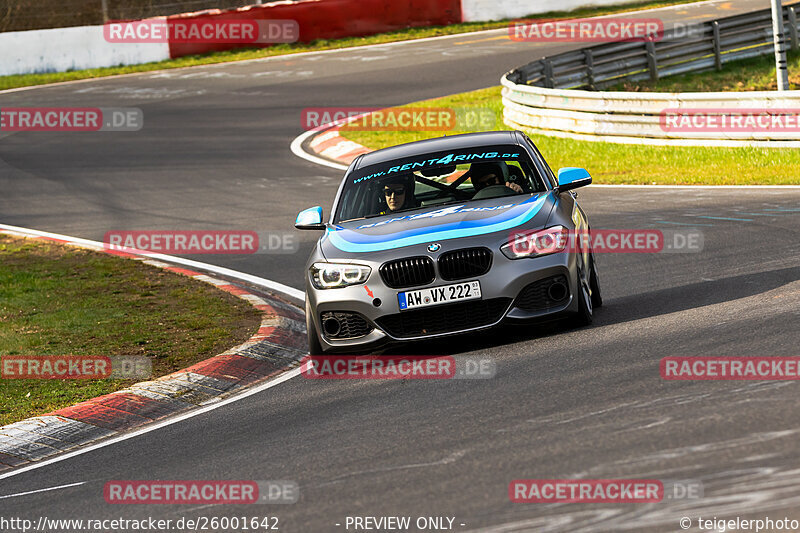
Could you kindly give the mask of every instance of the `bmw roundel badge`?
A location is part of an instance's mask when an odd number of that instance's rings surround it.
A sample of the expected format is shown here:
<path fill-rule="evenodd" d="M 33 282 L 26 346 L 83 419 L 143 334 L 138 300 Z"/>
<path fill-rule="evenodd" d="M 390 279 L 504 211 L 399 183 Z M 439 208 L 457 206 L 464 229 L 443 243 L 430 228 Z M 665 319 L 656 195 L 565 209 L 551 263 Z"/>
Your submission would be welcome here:
<path fill-rule="evenodd" d="M 433 243 L 428 245 L 427 250 L 432 253 L 435 252 L 437 252 L 441 247 L 442 246 L 438 243 Z"/>

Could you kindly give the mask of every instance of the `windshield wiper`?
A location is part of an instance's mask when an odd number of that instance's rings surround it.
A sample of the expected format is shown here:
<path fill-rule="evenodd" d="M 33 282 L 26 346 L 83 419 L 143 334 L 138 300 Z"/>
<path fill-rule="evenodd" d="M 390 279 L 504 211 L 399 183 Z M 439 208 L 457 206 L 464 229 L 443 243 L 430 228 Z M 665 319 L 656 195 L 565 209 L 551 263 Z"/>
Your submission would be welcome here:
<path fill-rule="evenodd" d="M 472 201 L 470 200 L 453 200 L 449 201 L 440 203 L 433 204 L 423 207 L 437 207 L 446 205 L 450 205 L 460 203 L 466 203 Z"/>

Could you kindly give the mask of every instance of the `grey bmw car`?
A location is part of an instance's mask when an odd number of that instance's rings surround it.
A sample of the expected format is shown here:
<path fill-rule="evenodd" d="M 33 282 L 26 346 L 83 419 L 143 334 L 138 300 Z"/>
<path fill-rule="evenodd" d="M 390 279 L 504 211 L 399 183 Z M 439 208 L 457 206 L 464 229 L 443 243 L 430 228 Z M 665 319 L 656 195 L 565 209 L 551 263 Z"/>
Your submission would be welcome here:
<path fill-rule="evenodd" d="M 324 231 L 306 264 L 306 318 L 310 353 L 362 353 L 388 343 L 416 341 L 490 328 L 504 322 L 536 320 L 570 315 L 578 326 L 591 323 L 594 309 L 602 304 L 597 268 L 589 246 L 569 245 L 571 235 L 590 231 L 587 217 L 576 200 L 575 188 L 591 184 L 590 174 L 582 168 L 561 168 L 555 176 L 531 140 L 518 130 L 449 136 L 400 145 L 361 155 L 349 165 L 340 186 L 327 222 L 319 206 L 300 212 L 295 228 Z"/>

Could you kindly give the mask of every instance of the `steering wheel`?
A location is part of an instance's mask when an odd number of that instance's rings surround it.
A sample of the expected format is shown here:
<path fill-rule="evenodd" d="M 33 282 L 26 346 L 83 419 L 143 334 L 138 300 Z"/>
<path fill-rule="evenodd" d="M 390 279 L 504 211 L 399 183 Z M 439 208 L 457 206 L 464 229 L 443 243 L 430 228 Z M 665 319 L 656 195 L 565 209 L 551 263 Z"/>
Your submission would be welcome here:
<path fill-rule="evenodd" d="M 444 197 L 452 193 L 455 198 L 459 200 L 467 200 L 471 199 L 471 194 L 465 191 L 458 189 L 458 184 L 463 183 L 465 180 L 462 175 L 456 182 L 452 183 L 445 188 L 442 188 L 433 199 L 436 199 Z"/>
<path fill-rule="evenodd" d="M 509 196 L 518 194 L 516 191 L 504 185 L 492 185 L 484 188 L 477 192 L 472 198 L 472 200 L 498 197 Z"/>

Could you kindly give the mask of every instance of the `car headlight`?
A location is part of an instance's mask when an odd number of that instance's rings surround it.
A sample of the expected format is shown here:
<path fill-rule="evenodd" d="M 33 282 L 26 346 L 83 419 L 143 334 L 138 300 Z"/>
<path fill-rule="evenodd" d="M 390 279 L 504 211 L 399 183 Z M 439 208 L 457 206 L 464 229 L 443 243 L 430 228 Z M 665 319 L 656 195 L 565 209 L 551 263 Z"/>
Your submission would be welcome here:
<path fill-rule="evenodd" d="M 555 226 L 547 229 L 531 232 L 520 232 L 512 235 L 508 243 L 502 246 L 501 250 L 504 255 L 510 259 L 528 258 L 542 256 L 562 252 L 566 249 L 568 242 L 569 231 L 562 226 Z"/>
<path fill-rule="evenodd" d="M 326 289 L 339 288 L 364 283 L 368 278 L 371 272 L 371 268 L 367 266 L 351 264 L 344 264 L 317 262 L 312 265 L 310 269 L 312 283 L 316 289 Z"/>

